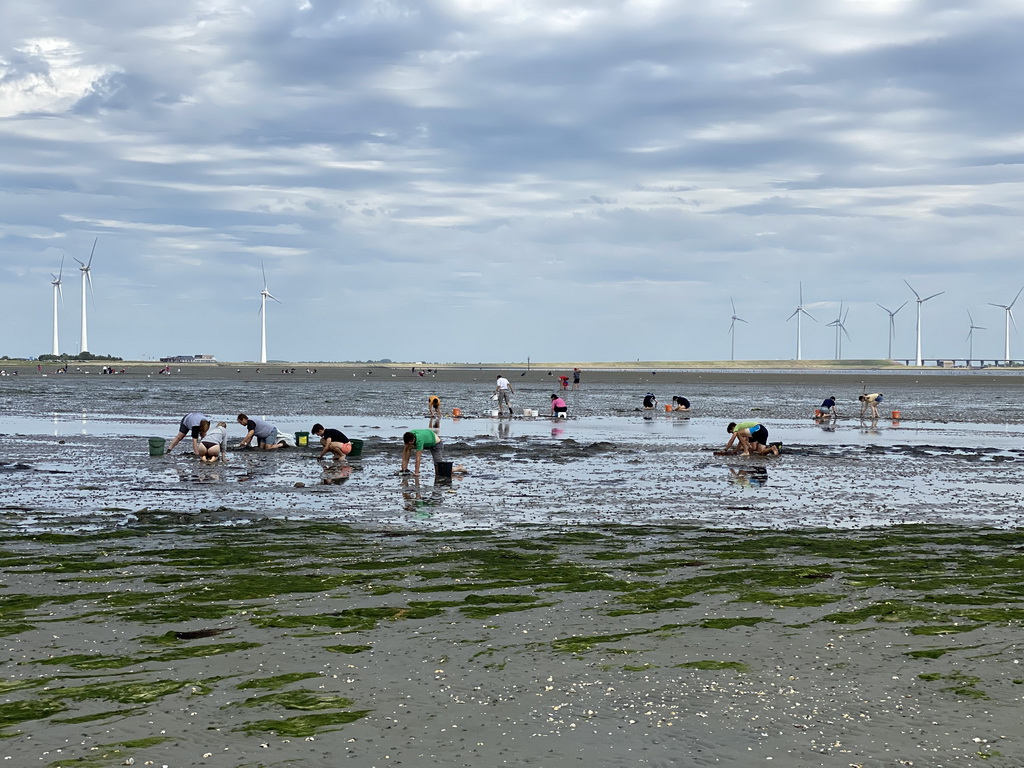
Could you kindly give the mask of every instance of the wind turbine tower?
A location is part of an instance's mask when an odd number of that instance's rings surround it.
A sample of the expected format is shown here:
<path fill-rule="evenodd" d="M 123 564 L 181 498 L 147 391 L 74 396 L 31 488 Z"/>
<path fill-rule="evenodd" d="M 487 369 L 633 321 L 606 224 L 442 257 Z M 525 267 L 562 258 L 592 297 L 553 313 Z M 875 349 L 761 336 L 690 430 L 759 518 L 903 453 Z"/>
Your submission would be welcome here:
<path fill-rule="evenodd" d="M 922 355 L 921 307 L 923 303 L 944 293 L 944 291 L 922 298 L 904 278 L 904 281 L 915 295 L 917 304 L 916 341 L 916 366 L 920 368 L 923 364 Z"/>
<path fill-rule="evenodd" d="M 58 304 L 58 302 L 63 303 L 61 286 L 62 282 L 62 271 L 64 259 L 63 254 L 61 264 L 57 277 L 52 275 L 53 279 L 51 283 L 53 287 L 53 328 L 52 351 L 52 356 L 59 356 Z"/>
<path fill-rule="evenodd" d="M 736 311 L 735 304 L 731 296 L 730 298 L 733 312 L 731 319 L 731 322 L 729 330 L 731 338 L 731 360 L 735 361 L 735 329 L 737 321 L 745 323 L 748 322 L 737 316 Z"/>
<path fill-rule="evenodd" d="M 796 357 L 797 361 L 802 360 L 801 316 L 805 315 L 816 322 L 815 318 L 806 311 L 803 306 L 802 289 L 802 281 L 799 284 L 799 303 L 797 307 L 787 320 L 787 322 L 795 317 L 797 320 L 797 350 Z"/>
<path fill-rule="evenodd" d="M 905 306 L 907 302 L 903 302 L 896 310 L 892 311 L 880 304 L 875 303 L 886 312 L 888 313 L 890 322 L 889 323 L 888 354 L 888 359 L 892 360 L 892 344 L 895 333 L 895 328 L 894 319 L 896 314 Z"/>
<path fill-rule="evenodd" d="M 87 312 L 87 283 L 89 291 L 92 289 L 91 272 L 91 264 L 98 239 L 96 237 L 87 263 L 75 258 L 81 266 L 82 278 L 81 330 L 81 336 L 79 353 L 84 353 L 88 351 Z"/>
<path fill-rule="evenodd" d="M 990 303 L 990 305 L 1002 308 L 1005 312 L 1005 333 L 1004 360 L 1009 365 L 1010 359 L 1010 330 L 1011 322 L 1016 328 L 1012 315 L 1012 308 L 1024 289 L 1023 286 L 1012 302 L 1008 305 L 1002 305 Z"/>
<path fill-rule="evenodd" d="M 848 307 L 844 316 L 842 302 L 841 302 L 837 319 L 828 324 L 828 327 L 836 327 L 836 360 L 842 360 L 842 333 L 849 339 L 851 338 L 845 327 L 845 320 L 849 312 Z"/>
<path fill-rule="evenodd" d="M 968 335 L 966 340 L 969 342 L 968 366 L 970 368 L 970 362 L 973 358 L 973 334 L 974 330 L 985 330 L 985 327 L 977 326 L 974 323 L 973 318 L 969 310 L 967 310 L 970 322 Z"/>
<path fill-rule="evenodd" d="M 260 363 L 267 363 L 266 309 L 266 299 L 270 298 L 279 303 L 282 303 L 268 291 L 265 270 L 263 263 L 261 261 L 261 270 L 263 274 L 264 284 L 261 294 L 261 306 L 260 311 L 262 323 L 261 344 L 261 350 Z"/>

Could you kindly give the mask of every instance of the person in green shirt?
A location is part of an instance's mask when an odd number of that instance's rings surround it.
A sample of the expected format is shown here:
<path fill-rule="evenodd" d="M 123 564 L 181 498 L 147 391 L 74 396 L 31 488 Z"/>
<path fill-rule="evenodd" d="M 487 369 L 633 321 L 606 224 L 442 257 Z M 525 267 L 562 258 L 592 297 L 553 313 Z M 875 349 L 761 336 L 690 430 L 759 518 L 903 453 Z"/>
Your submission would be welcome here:
<path fill-rule="evenodd" d="M 768 444 L 768 428 L 754 420 L 740 423 L 730 422 L 726 429 L 730 436 L 725 448 L 726 452 L 730 450 L 734 441 L 738 441 L 743 456 L 749 456 L 752 449 L 759 455 L 771 454 L 777 456 L 779 455 L 778 444 Z"/>
<path fill-rule="evenodd" d="M 430 449 L 436 472 L 436 464 L 444 460 L 442 442 L 438 435 L 431 429 L 414 429 L 404 433 L 403 438 L 404 445 L 402 454 L 401 469 L 402 473 L 406 473 L 412 453 L 415 452 L 415 468 L 412 474 L 418 477 L 420 473 L 421 454 L 424 449 Z"/>

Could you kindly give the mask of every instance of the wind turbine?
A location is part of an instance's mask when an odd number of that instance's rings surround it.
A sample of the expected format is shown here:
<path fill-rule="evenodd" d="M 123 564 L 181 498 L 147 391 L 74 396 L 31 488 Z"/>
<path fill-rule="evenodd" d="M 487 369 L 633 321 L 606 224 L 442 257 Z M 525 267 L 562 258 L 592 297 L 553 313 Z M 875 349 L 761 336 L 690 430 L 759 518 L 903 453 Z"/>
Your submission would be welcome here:
<path fill-rule="evenodd" d="M 880 304 L 875 303 L 881 308 L 888 313 L 890 319 L 889 328 L 888 351 L 888 359 L 892 360 L 892 342 L 894 337 L 895 331 L 894 317 L 906 304 L 908 302 L 904 302 L 896 310 L 892 311 Z"/>
<path fill-rule="evenodd" d="M 915 295 L 917 303 L 916 340 L 916 366 L 920 368 L 923 364 L 922 358 L 921 311 L 921 307 L 923 303 L 944 293 L 943 291 L 931 295 L 923 299 L 910 284 L 904 278 L 904 281 Z"/>
<path fill-rule="evenodd" d="M 731 296 L 730 298 L 733 312 L 729 329 L 731 337 L 731 360 L 735 361 L 735 326 L 736 320 L 745 323 L 748 322 L 737 316 L 736 311 L 735 304 Z"/>
<path fill-rule="evenodd" d="M 62 284 L 62 273 L 64 257 L 63 254 L 58 276 L 50 275 L 54 278 L 51 283 L 53 287 L 53 328 L 52 355 L 56 357 L 59 356 L 58 308 L 58 301 L 63 304 L 61 284 Z"/>
<path fill-rule="evenodd" d="M 1002 305 L 990 303 L 990 305 L 1002 308 L 1005 312 L 1005 335 L 1004 358 L 1005 362 L 1009 365 L 1010 357 L 1010 330 L 1011 322 L 1016 329 L 1012 314 L 1012 308 L 1024 289 L 1023 286 L 1012 302 L 1008 305 Z"/>
<path fill-rule="evenodd" d="M 90 253 L 88 264 L 76 258 L 75 259 L 81 265 L 79 269 L 82 273 L 82 283 L 81 336 L 79 354 L 88 352 L 87 314 L 87 282 L 90 292 L 92 288 L 91 274 L 90 269 L 98 238 L 96 238 Z"/>
<path fill-rule="evenodd" d="M 986 328 L 975 325 L 971 313 L 967 310 L 970 322 L 969 331 L 966 339 L 969 343 L 968 366 L 970 366 L 970 360 L 973 359 L 973 330 L 985 330 Z"/>
<path fill-rule="evenodd" d="M 846 335 L 849 340 L 851 338 L 845 327 L 845 320 L 849 312 L 848 307 L 844 316 L 842 303 L 841 301 L 838 315 L 836 319 L 827 325 L 827 327 L 836 327 L 836 360 L 842 360 L 841 338 L 842 339 L 841 333 Z"/>
<path fill-rule="evenodd" d="M 797 320 L 797 353 L 796 360 L 802 360 L 801 323 L 801 316 L 804 315 L 817 322 L 815 318 L 803 308 L 802 287 L 802 281 L 799 284 L 799 303 L 794 312 L 787 318 L 787 322 L 795 317 Z"/>
<path fill-rule="evenodd" d="M 279 303 L 282 303 L 268 291 L 265 270 L 262 260 L 261 262 L 261 270 L 263 274 L 264 284 L 261 294 L 261 304 L 260 313 L 262 321 L 261 350 L 260 363 L 267 363 L 266 318 L 266 299 L 270 298 Z"/>

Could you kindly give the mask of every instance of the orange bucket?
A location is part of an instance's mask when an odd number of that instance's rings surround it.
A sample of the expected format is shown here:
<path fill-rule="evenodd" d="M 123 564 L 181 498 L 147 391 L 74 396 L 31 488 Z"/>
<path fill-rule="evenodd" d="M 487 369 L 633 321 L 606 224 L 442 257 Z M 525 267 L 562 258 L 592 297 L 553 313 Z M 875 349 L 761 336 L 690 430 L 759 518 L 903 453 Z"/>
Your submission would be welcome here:
<path fill-rule="evenodd" d="M 665 403 L 664 408 L 666 412 L 671 412 L 673 406 L 670 404 L 666 404 Z"/>
<path fill-rule="evenodd" d="M 899 410 L 895 410 L 891 412 L 892 419 L 896 420 L 900 419 L 901 413 Z"/>
<path fill-rule="evenodd" d="M 457 418 L 461 416 L 461 409 L 457 408 L 453 408 L 452 412 L 452 416 Z"/>

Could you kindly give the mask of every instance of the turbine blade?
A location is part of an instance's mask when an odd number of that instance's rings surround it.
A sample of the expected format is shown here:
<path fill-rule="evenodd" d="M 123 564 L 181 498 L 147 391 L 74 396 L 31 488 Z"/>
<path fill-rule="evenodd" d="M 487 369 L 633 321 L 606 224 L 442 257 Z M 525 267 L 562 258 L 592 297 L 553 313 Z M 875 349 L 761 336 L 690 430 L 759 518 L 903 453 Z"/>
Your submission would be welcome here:
<path fill-rule="evenodd" d="M 968 314 L 971 327 L 973 327 L 973 318 L 969 310 L 967 310 L 967 314 Z"/>
<path fill-rule="evenodd" d="M 63 253 L 60 267 L 57 279 L 59 283 L 61 278 L 62 277 L 62 273 L 63 265 L 65 257 Z"/>
<path fill-rule="evenodd" d="M 94 243 L 91 250 L 89 259 L 88 264 L 88 266 L 91 266 L 91 261 L 92 261 L 96 246 L 98 241 L 98 237 L 94 239 Z"/>
<path fill-rule="evenodd" d="M 889 310 L 885 307 L 879 303 L 876 302 L 877 307 L 878 306 L 891 315 L 895 314 Z"/>
<path fill-rule="evenodd" d="M 1017 329 L 1013 315 L 1011 310 L 1007 308 L 1007 313 L 1009 317 L 1015 331 L 1017 330 Z"/>
<path fill-rule="evenodd" d="M 281 301 L 274 296 L 268 292 L 267 293 L 267 297 L 276 301 L 279 303 L 283 303 Z"/>
<path fill-rule="evenodd" d="M 1008 308 L 1012 308 L 1021 294 L 1021 292 L 1024 292 L 1024 287 L 1022 287 L 1018 292 L 1018 293 L 1014 298 L 1014 299 L 1008 306 Z"/>
<path fill-rule="evenodd" d="M 732 306 L 733 315 L 737 314 L 736 313 L 736 310 L 734 301 L 732 297 L 730 297 L 730 301 Z"/>
<path fill-rule="evenodd" d="M 1001 305 L 989 302 L 988 304 L 992 306 L 995 306 L 1002 309 L 1007 310 L 1010 308 L 1004 305 Z"/>
<path fill-rule="evenodd" d="M 892 313 L 894 315 L 900 311 L 908 302 L 903 302 L 905 303 L 901 304 L 899 308 Z"/>
<path fill-rule="evenodd" d="M 261 270 L 263 277 L 264 286 L 264 290 L 266 290 L 267 286 L 267 280 L 266 276 L 265 269 L 263 262 L 261 260 Z"/>
<path fill-rule="evenodd" d="M 741 322 L 746 323 L 747 323 L 747 321 L 741 318 L 737 317 L 735 319 Z"/>
<path fill-rule="evenodd" d="M 793 312 L 787 319 L 787 322 L 799 314 L 801 310 L 799 308 Z"/>
<path fill-rule="evenodd" d="M 852 340 L 849 333 L 848 332 L 843 326 L 839 326 L 848 339 Z"/>
<path fill-rule="evenodd" d="M 60 301 L 62 307 L 63 305 L 63 298 L 61 285 L 58 281 L 57 288 L 58 294 Z"/>
<path fill-rule="evenodd" d="M 917 298 L 919 300 L 920 300 L 920 296 L 916 291 L 909 283 L 905 278 L 904 281 Z"/>
<path fill-rule="evenodd" d="M 941 295 L 945 293 L 945 291 L 941 291 L 939 292 L 931 295 L 926 298 L 921 300 L 922 302 L 927 301 L 931 299 Z"/>
<path fill-rule="evenodd" d="M 811 319 L 816 322 L 818 322 L 810 313 L 805 310 L 804 311 L 801 307 L 801 312 L 805 315 Z"/>

